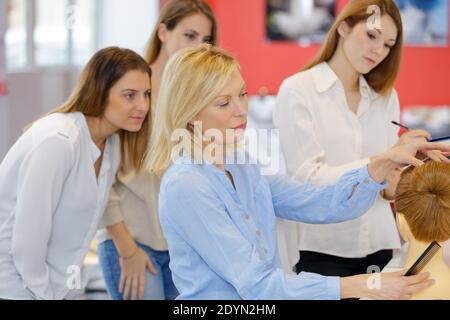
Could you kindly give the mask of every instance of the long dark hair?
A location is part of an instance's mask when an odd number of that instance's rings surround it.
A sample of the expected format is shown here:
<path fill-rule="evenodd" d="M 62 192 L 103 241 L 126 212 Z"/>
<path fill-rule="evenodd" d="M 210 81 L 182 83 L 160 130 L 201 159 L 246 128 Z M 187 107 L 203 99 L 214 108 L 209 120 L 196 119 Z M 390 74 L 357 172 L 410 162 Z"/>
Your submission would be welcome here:
<path fill-rule="evenodd" d="M 351 28 L 362 21 L 367 21 L 372 14 L 367 12 L 368 7 L 374 5 L 379 7 L 381 15 L 387 14 L 393 19 L 398 31 L 397 41 L 394 46 L 390 51 L 389 54 L 379 65 L 364 76 L 371 87 L 377 92 L 383 95 L 388 95 L 392 90 L 400 68 L 402 57 L 403 35 L 403 29 L 401 15 L 396 5 L 393 0 L 351 0 L 336 19 L 333 25 L 329 31 L 326 40 L 317 56 L 302 70 L 307 70 L 323 62 L 329 61 L 333 56 L 336 51 L 340 37 L 338 32 L 338 28 L 341 23 L 345 21 Z"/>
<path fill-rule="evenodd" d="M 151 70 L 145 60 L 139 55 L 132 50 L 115 47 L 108 47 L 97 52 L 90 60 L 84 69 L 76 86 L 70 97 L 60 106 L 50 113 L 60 113 L 81 112 L 86 116 L 97 117 L 101 117 L 104 113 L 111 88 L 129 71 L 135 70 L 139 70 L 147 74 L 151 79 Z M 151 127 L 151 112 L 148 113 L 140 131 L 136 132 L 132 132 L 121 130 L 118 132 L 121 139 L 121 147 L 122 165 L 126 158 L 136 171 L 140 170 L 150 137 Z"/>

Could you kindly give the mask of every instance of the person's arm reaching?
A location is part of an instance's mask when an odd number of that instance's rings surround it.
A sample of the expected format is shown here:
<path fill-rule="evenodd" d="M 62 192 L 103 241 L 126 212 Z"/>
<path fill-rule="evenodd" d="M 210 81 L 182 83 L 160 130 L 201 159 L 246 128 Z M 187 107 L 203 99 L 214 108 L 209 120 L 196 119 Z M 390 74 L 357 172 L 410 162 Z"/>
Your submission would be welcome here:
<path fill-rule="evenodd" d="M 292 181 L 288 181 L 277 176 L 267 178 L 269 182 L 275 213 L 282 218 L 310 223 L 335 223 L 353 219 L 358 217 L 368 210 L 375 200 L 379 192 L 386 186 L 379 183 L 385 182 L 387 177 L 393 171 L 406 165 L 421 165 L 422 161 L 415 158 L 416 152 L 431 150 L 450 151 L 450 146 L 435 143 L 421 142 L 415 141 L 396 146 L 379 155 L 372 157 L 368 166 L 358 170 L 351 171 L 344 175 L 335 186 L 318 187 L 307 184 L 303 184 Z"/>
<path fill-rule="evenodd" d="M 216 195 L 209 182 L 204 178 L 188 173 L 182 173 L 177 176 L 176 180 L 169 181 L 161 190 L 160 197 L 160 216 L 162 224 L 169 225 L 201 257 L 210 268 L 222 278 L 233 286 L 243 299 L 339 299 L 340 291 L 339 278 L 307 274 L 297 276 L 285 274 L 282 269 L 274 269 L 261 255 L 261 249 L 249 242 L 236 226 L 228 214 L 222 200 Z"/>
<path fill-rule="evenodd" d="M 147 255 L 138 245 L 126 225 L 122 211 L 121 204 L 121 194 L 118 190 L 123 187 L 117 173 L 115 181 L 111 189 L 106 210 L 102 222 L 116 247 L 120 257 L 121 273 L 118 290 L 123 296 L 124 300 L 133 299 L 131 300 L 143 299 L 146 280 L 146 272 L 147 268 L 151 273 L 156 273 L 154 266 Z"/>

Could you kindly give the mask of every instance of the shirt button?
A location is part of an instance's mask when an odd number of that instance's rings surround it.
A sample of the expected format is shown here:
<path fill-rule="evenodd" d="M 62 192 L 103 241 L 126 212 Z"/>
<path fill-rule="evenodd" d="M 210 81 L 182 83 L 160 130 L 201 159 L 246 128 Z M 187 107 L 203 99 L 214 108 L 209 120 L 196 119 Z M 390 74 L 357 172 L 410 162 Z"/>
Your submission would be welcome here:
<path fill-rule="evenodd" d="M 260 230 L 257 230 L 256 233 L 257 237 L 260 237 L 261 235 L 261 234 Z"/>
<path fill-rule="evenodd" d="M 268 251 L 265 247 L 264 249 L 264 253 L 267 254 L 268 252 Z"/>
<path fill-rule="evenodd" d="M 249 214 L 245 214 L 244 217 L 246 220 L 249 220 L 250 218 Z"/>
<path fill-rule="evenodd" d="M 369 180 L 367 178 L 364 180 L 364 184 L 368 185 L 369 184 Z"/>
<path fill-rule="evenodd" d="M 240 290 L 239 293 L 242 298 L 245 298 L 248 294 L 246 290 Z"/>

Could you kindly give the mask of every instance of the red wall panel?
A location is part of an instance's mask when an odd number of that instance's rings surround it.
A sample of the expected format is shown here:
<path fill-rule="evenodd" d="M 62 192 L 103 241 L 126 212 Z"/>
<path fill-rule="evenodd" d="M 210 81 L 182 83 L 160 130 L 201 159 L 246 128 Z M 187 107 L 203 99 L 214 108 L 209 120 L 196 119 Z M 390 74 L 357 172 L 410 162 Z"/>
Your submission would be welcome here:
<path fill-rule="evenodd" d="M 249 93 L 256 93 L 262 87 L 267 87 L 272 94 L 276 94 L 283 79 L 299 71 L 318 51 L 319 45 L 303 48 L 294 43 L 270 42 L 265 39 L 265 0 L 208 0 L 216 15 L 219 26 L 219 44 L 233 53 L 242 65 L 243 73 L 248 85 Z M 450 104 L 450 48 L 434 48 L 406 47 L 400 73 L 396 85 L 402 106 L 425 104 L 429 105 Z M 338 0 L 338 8 L 342 8 L 348 0 Z"/>
<path fill-rule="evenodd" d="M 260 87 L 266 86 L 272 94 L 276 94 L 283 79 L 297 72 L 317 53 L 319 46 L 314 46 L 302 48 L 295 44 L 270 42 L 265 39 L 265 0 L 212 0 L 214 9 L 219 23 L 220 45 L 233 52 L 239 60 L 243 68 L 244 75 L 251 93 L 256 93 Z M 400 72 L 396 85 L 402 106 L 424 104 L 436 105 L 443 104 L 450 105 L 450 48 L 432 48 L 406 47 Z M 346 0 L 341 0 L 338 7 L 342 8 Z"/>

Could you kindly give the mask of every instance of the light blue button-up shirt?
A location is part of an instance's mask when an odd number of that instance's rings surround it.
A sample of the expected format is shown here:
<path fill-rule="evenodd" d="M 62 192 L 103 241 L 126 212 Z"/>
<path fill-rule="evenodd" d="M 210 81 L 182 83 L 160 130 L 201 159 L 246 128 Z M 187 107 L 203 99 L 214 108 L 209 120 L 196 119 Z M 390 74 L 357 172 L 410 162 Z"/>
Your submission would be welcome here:
<path fill-rule="evenodd" d="M 292 181 L 280 176 L 262 176 L 258 165 L 224 165 L 233 177 L 235 188 L 224 172 L 209 163 L 193 164 L 187 156 L 168 169 L 163 178 L 160 192 L 159 207 L 161 224 L 168 243 L 171 259 L 170 266 L 175 284 L 180 293 L 178 299 L 226 300 L 241 299 L 340 299 L 340 277 L 327 277 L 309 273 L 290 275 L 283 272 L 277 250 L 276 229 L 276 217 L 316 224 L 336 223 L 357 218 L 369 209 L 386 183 L 379 184 L 370 178 L 366 167 L 346 173 L 335 186 L 319 187 Z"/>

